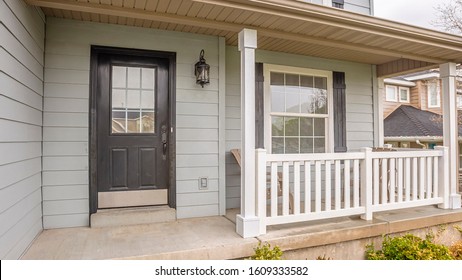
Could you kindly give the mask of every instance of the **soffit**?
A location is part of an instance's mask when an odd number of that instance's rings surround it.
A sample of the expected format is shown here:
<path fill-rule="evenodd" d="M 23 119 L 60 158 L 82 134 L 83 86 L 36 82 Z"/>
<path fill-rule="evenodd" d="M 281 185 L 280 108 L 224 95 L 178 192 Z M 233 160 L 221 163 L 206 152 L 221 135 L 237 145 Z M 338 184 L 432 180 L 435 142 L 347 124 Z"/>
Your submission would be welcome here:
<path fill-rule="evenodd" d="M 432 65 L 447 62 L 462 62 L 462 37 L 416 27 L 368 16 L 322 6 L 291 0 L 25 0 L 30 4 L 40 6 L 47 16 L 69 19 L 98 22 L 193 33 L 225 37 L 227 45 L 237 45 L 237 34 L 244 27 L 258 30 L 258 48 L 266 50 L 379 65 L 403 59 L 425 62 Z"/>

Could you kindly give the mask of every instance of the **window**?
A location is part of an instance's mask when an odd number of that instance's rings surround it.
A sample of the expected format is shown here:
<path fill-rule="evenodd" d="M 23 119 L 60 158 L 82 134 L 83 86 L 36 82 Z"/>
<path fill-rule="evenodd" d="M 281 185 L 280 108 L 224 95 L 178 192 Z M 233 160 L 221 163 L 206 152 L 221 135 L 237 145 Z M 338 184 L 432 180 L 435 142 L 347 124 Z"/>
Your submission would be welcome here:
<path fill-rule="evenodd" d="M 409 103 L 410 101 L 410 89 L 405 87 L 399 87 L 399 91 L 400 95 L 399 96 L 400 102 L 404 102 Z"/>
<path fill-rule="evenodd" d="M 112 66 L 112 73 L 111 78 L 112 82 L 111 93 L 112 133 L 116 134 L 123 133 L 154 133 L 155 123 L 154 111 L 155 105 L 155 73 L 156 69 L 152 68 L 146 68 L 119 66 Z"/>
<path fill-rule="evenodd" d="M 461 95 L 457 95 L 457 106 L 458 108 L 462 108 L 462 96 Z"/>
<path fill-rule="evenodd" d="M 332 72 L 271 65 L 265 65 L 265 74 L 266 78 L 265 93 L 266 97 L 265 112 L 266 123 L 265 136 L 266 147 L 274 154 L 322 153 L 330 151 L 331 147 L 329 136 L 333 133 L 328 130 L 333 127 L 331 123 L 331 112 Z"/>
<path fill-rule="evenodd" d="M 397 95 L 398 87 L 396 86 L 387 85 L 386 88 L 386 101 L 392 101 L 397 102 L 398 100 Z"/>
<path fill-rule="evenodd" d="M 401 87 L 390 85 L 386 85 L 386 101 L 397 102 L 409 103 L 410 101 L 410 89 L 406 87 Z"/>
<path fill-rule="evenodd" d="M 332 7 L 343 9 L 344 7 L 344 0 L 332 0 Z"/>
<path fill-rule="evenodd" d="M 435 108 L 440 107 L 440 88 L 438 82 L 439 81 L 429 81 L 427 85 L 428 101 L 428 107 L 431 108 Z"/>

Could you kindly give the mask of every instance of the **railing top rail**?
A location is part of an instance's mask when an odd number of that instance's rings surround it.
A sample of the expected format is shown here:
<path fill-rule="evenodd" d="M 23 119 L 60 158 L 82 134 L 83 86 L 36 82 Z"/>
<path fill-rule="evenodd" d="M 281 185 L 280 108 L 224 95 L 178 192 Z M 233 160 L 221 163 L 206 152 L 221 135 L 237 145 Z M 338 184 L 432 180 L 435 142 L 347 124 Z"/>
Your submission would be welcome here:
<path fill-rule="evenodd" d="M 295 161 L 295 162 L 310 161 L 334 160 L 348 160 L 365 159 L 365 153 L 361 152 L 357 152 L 353 153 L 330 153 L 308 154 L 267 154 L 267 161 L 270 162 Z"/>
<path fill-rule="evenodd" d="M 436 157 L 443 156 L 444 152 L 441 150 L 421 150 L 417 151 L 408 151 L 378 152 L 372 152 L 371 155 L 372 158 L 384 159 L 397 158 L 403 158 L 424 157 Z"/>

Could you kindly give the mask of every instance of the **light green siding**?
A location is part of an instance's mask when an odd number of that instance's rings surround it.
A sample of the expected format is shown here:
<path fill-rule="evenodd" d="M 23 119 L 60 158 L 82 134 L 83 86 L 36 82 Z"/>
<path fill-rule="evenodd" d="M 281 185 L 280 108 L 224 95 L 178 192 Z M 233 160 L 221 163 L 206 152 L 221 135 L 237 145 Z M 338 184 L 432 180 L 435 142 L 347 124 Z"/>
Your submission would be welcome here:
<path fill-rule="evenodd" d="M 36 9 L 26 5 L 22 0 L 0 0 L 0 138 L 0 259 L 15 259 L 19 258 L 32 241 L 42 229 L 42 210 L 41 206 L 42 196 L 41 190 L 42 122 L 43 76 L 45 21 L 43 14 Z"/>
<path fill-rule="evenodd" d="M 177 192 L 177 218 L 218 215 L 219 211 L 219 113 L 218 77 L 219 69 L 218 37 L 206 36 L 141 28 L 66 20 L 50 18 L 47 25 L 45 76 L 44 125 L 43 133 L 44 143 L 43 175 L 44 203 L 44 228 L 51 228 L 85 226 L 89 225 L 88 168 L 88 125 L 90 50 L 91 45 L 108 46 L 163 51 L 176 52 L 177 57 L 176 72 L 176 118 L 177 156 L 176 160 Z M 193 69 L 201 49 L 205 50 L 207 63 L 211 65 L 211 84 L 203 88 L 195 84 Z M 199 190 L 198 183 L 199 177 L 209 177 L 209 190 Z"/>

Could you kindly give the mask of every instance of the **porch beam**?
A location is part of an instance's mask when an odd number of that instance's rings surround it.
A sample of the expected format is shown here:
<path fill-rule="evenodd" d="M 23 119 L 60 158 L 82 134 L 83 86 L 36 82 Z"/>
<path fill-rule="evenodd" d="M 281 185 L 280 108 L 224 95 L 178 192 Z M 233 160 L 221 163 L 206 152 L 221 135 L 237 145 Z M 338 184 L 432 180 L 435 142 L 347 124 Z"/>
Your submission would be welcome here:
<path fill-rule="evenodd" d="M 202 18 L 190 17 L 131 8 L 120 7 L 103 4 L 70 1 L 66 0 L 24 0 L 30 5 L 49 8 L 82 12 L 147 20 L 151 20 L 177 24 L 188 25 L 198 27 L 214 29 L 238 33 L 243 29 L 243 25 L 229 22 L 221 22 Z M 404 58 L 429 62 L 429 63 L 438 64 L 446 62 L 446 60 L 431 56 L 417 55 L 412 53 L 366 46 L 364 45 L 339 41 L 325 38 L 316 38 L 288 32 L 273 30 L 267 28 L 251 27 L 255 30 L 262 36 L 281 39 L 309 44 L 314 44 L 322 46 L 333 47 L 370 54 Z M 293 18 L 303 21 L 312 21 L 315 19 L 297 16 L 299 18 Z M 442 45 L 437 47 L 453 50 L 454 48 Z M 351 29 L 348 25 L 339 25 L 340 28 Z M 375 33 L 370 30 L 368 31 L 362 31 L 370 34 Z M 277 14 L 280 16 L 289 17 L 287 14 Z M 395 38 L 393 35 L 381 34 L 383 36 L 388 36 Z M 327 25 L 330 23 L 322 21 Z M 407 38 L 398 38 L 403 40 Z M 431 42 L 426 43 L 433 45 Z"/>
<path fill-rule="evenodd" d="M 257 209 L 256 205 L 257 199 L 255 157 L 255 50 L 257 47 L 257 31 L 249 29 L 243 29 L 239 34 L 239 49 L 241 56 L 241 152 L 241 196 L 240 215 L 237 215 L 236 222 L 236 229 L 238 234 L 245 238 L 250 237 L 257 237 L 260 233 L 260 220 L 257 216 Z"/>
<path fill-rule="evenodd" d="M 452 209 L 456 209 L 461 208 L 461 197 L 457 190 L 458 186 L 458 165 L 459 160 L 458 153 L 458 116 L 456 98 L 457 95 L 456 90 L 456 63 L 446 63 L 441 65 L 440 66 L 440 77 L 442 81 L 442 91 L 441 89 L 443 105 L 443 143 L 445 147 L 448 147 L 449 167 L 449 192 L 450 190 L 449 207 Z"/>
<path fill-rule="evenodd" d="M 399 75 L 403 75 L 409 73 L 414 73 L 420 71 L 426 70 L 437 67 L 437 64 L 426 61 L 417 60 L 405 58 L 401 58 L 396 60 L 382 64 L 377 66 L 377 77 L 385 78 L 394 77 Z"/>

